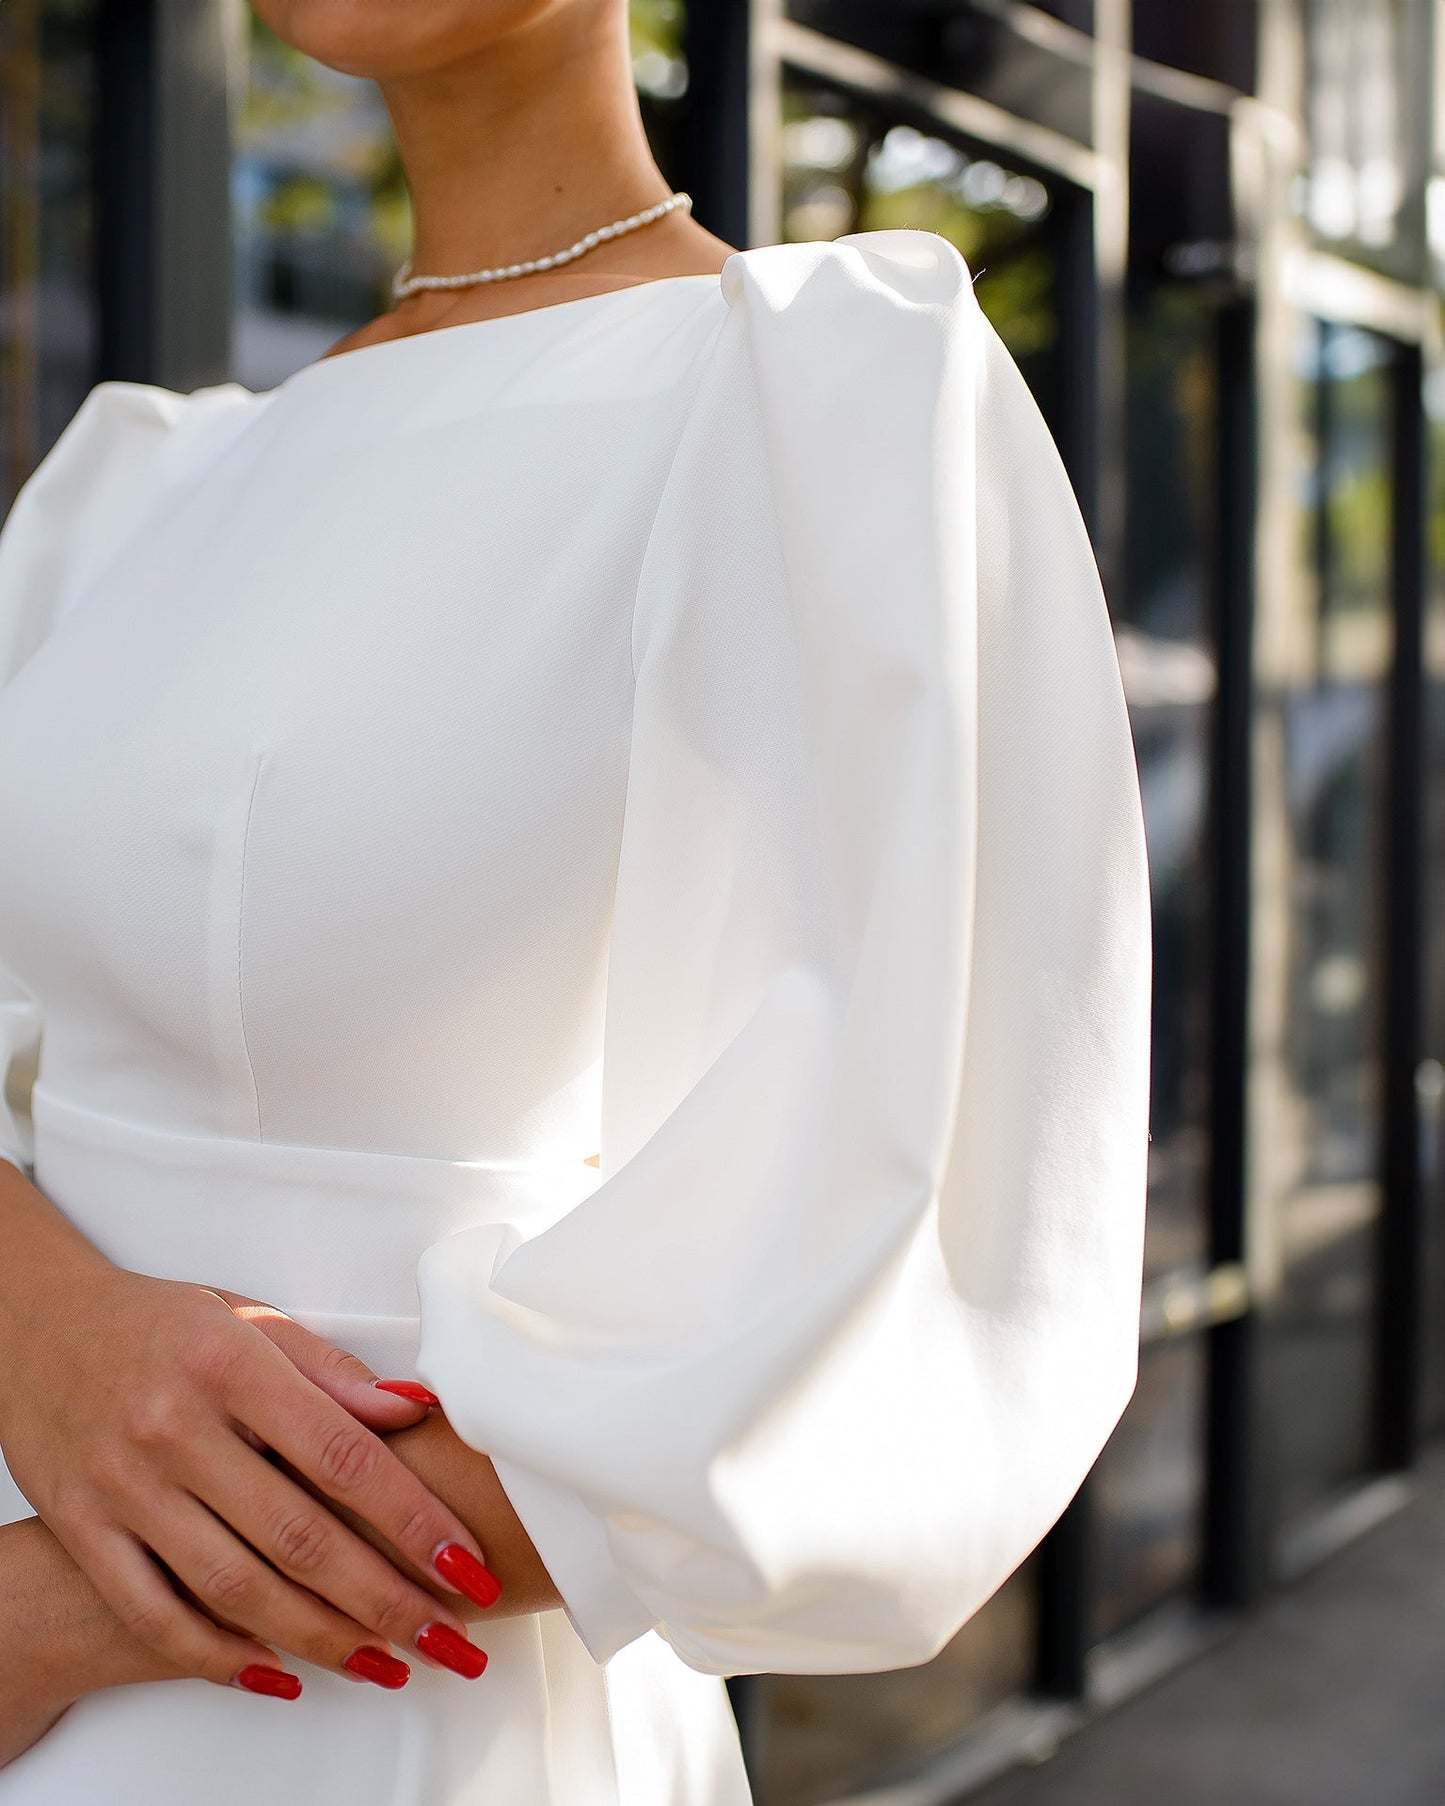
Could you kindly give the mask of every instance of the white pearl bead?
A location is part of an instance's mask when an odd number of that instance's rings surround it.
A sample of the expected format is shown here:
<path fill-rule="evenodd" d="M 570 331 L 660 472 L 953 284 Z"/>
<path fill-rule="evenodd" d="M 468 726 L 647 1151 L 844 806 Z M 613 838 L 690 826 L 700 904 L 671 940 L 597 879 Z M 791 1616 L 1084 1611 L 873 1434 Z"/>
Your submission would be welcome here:
<path fill-rule="evenodd" d="M 645 210 L 591 232 L 566 249 L 541 258 L 466 275 L 435 277 L 413 277 L 411 258 L 405 261 L 392 280 L 392 289 L 396 299 L 418 290 L 459 288 L 479 283 L 511 278 L 552 268 L 584 254 L 597 245 L 663 216 L 680 207 L 690 207 L 691 197 L 678 192 Z"/>

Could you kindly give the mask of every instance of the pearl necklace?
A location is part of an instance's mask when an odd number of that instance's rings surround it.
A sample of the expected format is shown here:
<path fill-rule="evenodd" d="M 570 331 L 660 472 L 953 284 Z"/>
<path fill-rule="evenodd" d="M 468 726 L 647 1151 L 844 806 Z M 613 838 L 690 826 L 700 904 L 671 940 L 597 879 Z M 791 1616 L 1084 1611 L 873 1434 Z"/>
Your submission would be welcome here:
<path fill-rule="evenodd" d="M 392 291 L 395 301 L 421 289 L 448 289 L 515 277 L 559 266 L 584 254 L 599 244 L 657 220 L 678 207 L 691 210 L 691 196 L 676 191 L 666 200 L 644 211 L 591 232 L 566 249 L 545 257 L 457 276 L 410 276 L 411 260 L 404 262 L 393 279 Z"/>

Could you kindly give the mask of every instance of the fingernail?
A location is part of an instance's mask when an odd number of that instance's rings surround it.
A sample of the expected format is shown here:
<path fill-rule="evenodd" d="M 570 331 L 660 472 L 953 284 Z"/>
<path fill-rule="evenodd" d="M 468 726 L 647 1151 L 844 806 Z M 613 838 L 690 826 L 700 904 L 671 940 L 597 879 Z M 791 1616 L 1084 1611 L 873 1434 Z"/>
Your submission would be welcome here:
<path fill-rule="evenodd" d="M 232 1684 L 254 1693 L 272 1697 L 294 1700 L 302 1692 L 302 1683 L 299 1677 L 280 1669 L 252 1663 L 233 1676 Z"/>
<path fill-rule="evenodd" d="M 410 1669 L 407 1664 L 375 1646 L 360 1646 L 344 1661 L 343 1666 L 363 1679 L 388 1689 L 397 1689 L 405 1685 L 410 1677 Z"/>
<path fill-rule="evenodd" d="M 499 1581 L 479 1560 L 461 1545 L 449 1543 L 440 1547 L 433 1557 L 433 1565 L 438 1574 L 455 1590 L 482 1607 L 489 1607 L 500 1597 L 502 1589 Z"/>
<path fill-rule="evenodd" d="M 374 1388 L 432 1407 L 439 1406 L 441 1402 L 437 1396 L 428 1389 L 414 1382 L 402 1380 L 378 1380 L 373 1381 Z"/>
<path fill-rule="evenodd" d="M 425 1626 L 417 1633 L 415 1641 L 418 1648 L 448 1669 L 466 1678 L 477 1678 L 486 1667 L 488 1658 L 486 1653 L 445 1624 L 435 1622 Z"/>

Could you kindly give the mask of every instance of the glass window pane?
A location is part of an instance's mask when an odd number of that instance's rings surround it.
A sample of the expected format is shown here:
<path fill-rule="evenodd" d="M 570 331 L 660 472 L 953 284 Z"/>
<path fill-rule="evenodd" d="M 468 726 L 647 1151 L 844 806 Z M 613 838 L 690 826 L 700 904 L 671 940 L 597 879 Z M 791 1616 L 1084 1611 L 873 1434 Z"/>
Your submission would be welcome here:
<path fill-rule="evenodd" d="M 1429 144 L 1431 59 L 1428 50 L 1432 8 L 1389 0 L 1350 0 L 1350 4 L 1308 5 L 1301 9 L 1308 155 L 1306 173 L 1297 190 L 1296 203 L 1311 231 L 1324 243 L 1414 283 L 1424 279 L 1425 235 L 1424 183 Z"/>
<path fill-rule="evenodd" d="M 751 1760 L 757 1806 L 809 1806 L 899 1777 L 950 1747 L 993 1706 L 1028 1687 L 1031 1679 L 1035 1636 L 1038 1557 L 1030 1556 L 931 1664 L 887 1673 L 853 1676 L 763 1676 L 758 1678 L 757 1742 Z"/>
<path fill-rule="evenodd" d="M 1083 145 L 1093 142 L 1092 46 L 1072 32 L 1054 31 L 1029 10 L 934 0 L 784 0 L 785 16 L 824 35 L 854 45 L 935 82 L 983 98 L 1011 114 L 1038 123 Z M 1068 0 L 1067 11 L 1077 15 L 1089 0 Z"/>
<path fill-rule="evenodd" d="M 1423 1414 L 1426 1425 L 1445 1430 L 1445 368 L 1430 373 L 1425 393 L 1430 438 L 1428 541 L 1429 562 L 1425 643 L 1425 689 L 1423 771 L 1425 787 L 1424 902 L 1426 997 L 1425 1058 L 1417 1074 L 1417 1096 L 1421 1114 L 1421 1168 L 1426 1229 L 1424 1288 L 1426 1293 Z"/>
<path fill-rule="evenodd" d="M 1261 1050 L 1274 1089 L 1267 1121 L 1255 1125 L 1272 1163 L 1271 1193 L 1255 1227 L 1267 1328 L 1264 1367 L 1277 1507 L 1286 1522 L 1367 1469 L 1376 1230 L 1380 1209 L 1382 995 L 1381 897 L 1384 873 L 1386 687 L 1392 651 L 1390 580 L 1392 407 L 1390 345 L 1372 333 L 1306 318 L 1297 340 L 1297 543 L 1302 582 L 1291 614 L 1277 609 L 1273 683 L 1258 698 L 1266 802 L 1281 817 L 1270 877 L 1285 901 L 1280 943 L 1259 936 L 1260 979 L 1271 988 L 1278 1039 Z"/>
<path fill-rule="evenodd" d="M 1134 5 L 1130 12 L 1133 46 L 1137 55 L 1226 84 L 1246 93 L 1254 92 L 1260 27 L 1254 0 L 1210 0 L 1206 5 L 1184 6 Z"/>
<path fill-rule="evenodd" d="M 1115 1634 L 1172 1593 L 1195 1584 L 1202 1550 L 1203 1468 L 1206 1355 L 1205 1337 L 1195 1334 L 1153 1344 L 1142 1351 L 1138 1386 L 1119 1424 L 1092 1472 L 1090 1496 L 1094 1583 L 1092 1634 L 1096 1640 Z"/>
<path fill-rule="evenodd" d="M 0 514 L 4 513 L 21 483 L 52 445 L 94 381 L 97 323 L 94 292 L 93 207 L 91 180 L 96 84 L 93 0 L 12 0 L 0 9 Z"/>
<path fill-rule="evenodd" d="M 1205 1265 L 1208 1227 L 1211 891 L 1207 846 L 1211 738 L 1216 687 L 1212 584 L 1218 518 L 1216 365 L 1211 308 L 1193 291 L 1149 275 L 1134 284 L 1126 325 L 1128 526 L 1123 592 L 1112 598 L 1121 668 L 1134 732 L 1149 849 L 1154 925 L 1154 997 L 1149 1195 L 1145 1263 L 1147 1277 Z"/>

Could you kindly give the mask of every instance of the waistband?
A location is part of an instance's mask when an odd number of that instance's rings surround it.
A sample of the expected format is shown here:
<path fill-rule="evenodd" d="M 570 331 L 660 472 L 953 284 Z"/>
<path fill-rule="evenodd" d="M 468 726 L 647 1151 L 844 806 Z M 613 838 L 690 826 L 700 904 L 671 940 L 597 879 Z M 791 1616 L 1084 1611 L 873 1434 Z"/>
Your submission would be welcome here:
<path fill-rule="evenodd" d="M 601 1183 L 597 1169 L 582 1161 L 489 1164 L 413 1155 L 181 1134 L 93 1111 L 37 1082 L 31 1094 L 35 1183 L 110 1260 L 135 1272 L 236 1290 L 274 1305 L 370 1362 L 414 1360 L 418 1304 L 413 1274 L 422 1250 L 451 1233 L 486 1223 L 513 1226 L 503 1251 L 563 1216 Z"/>

